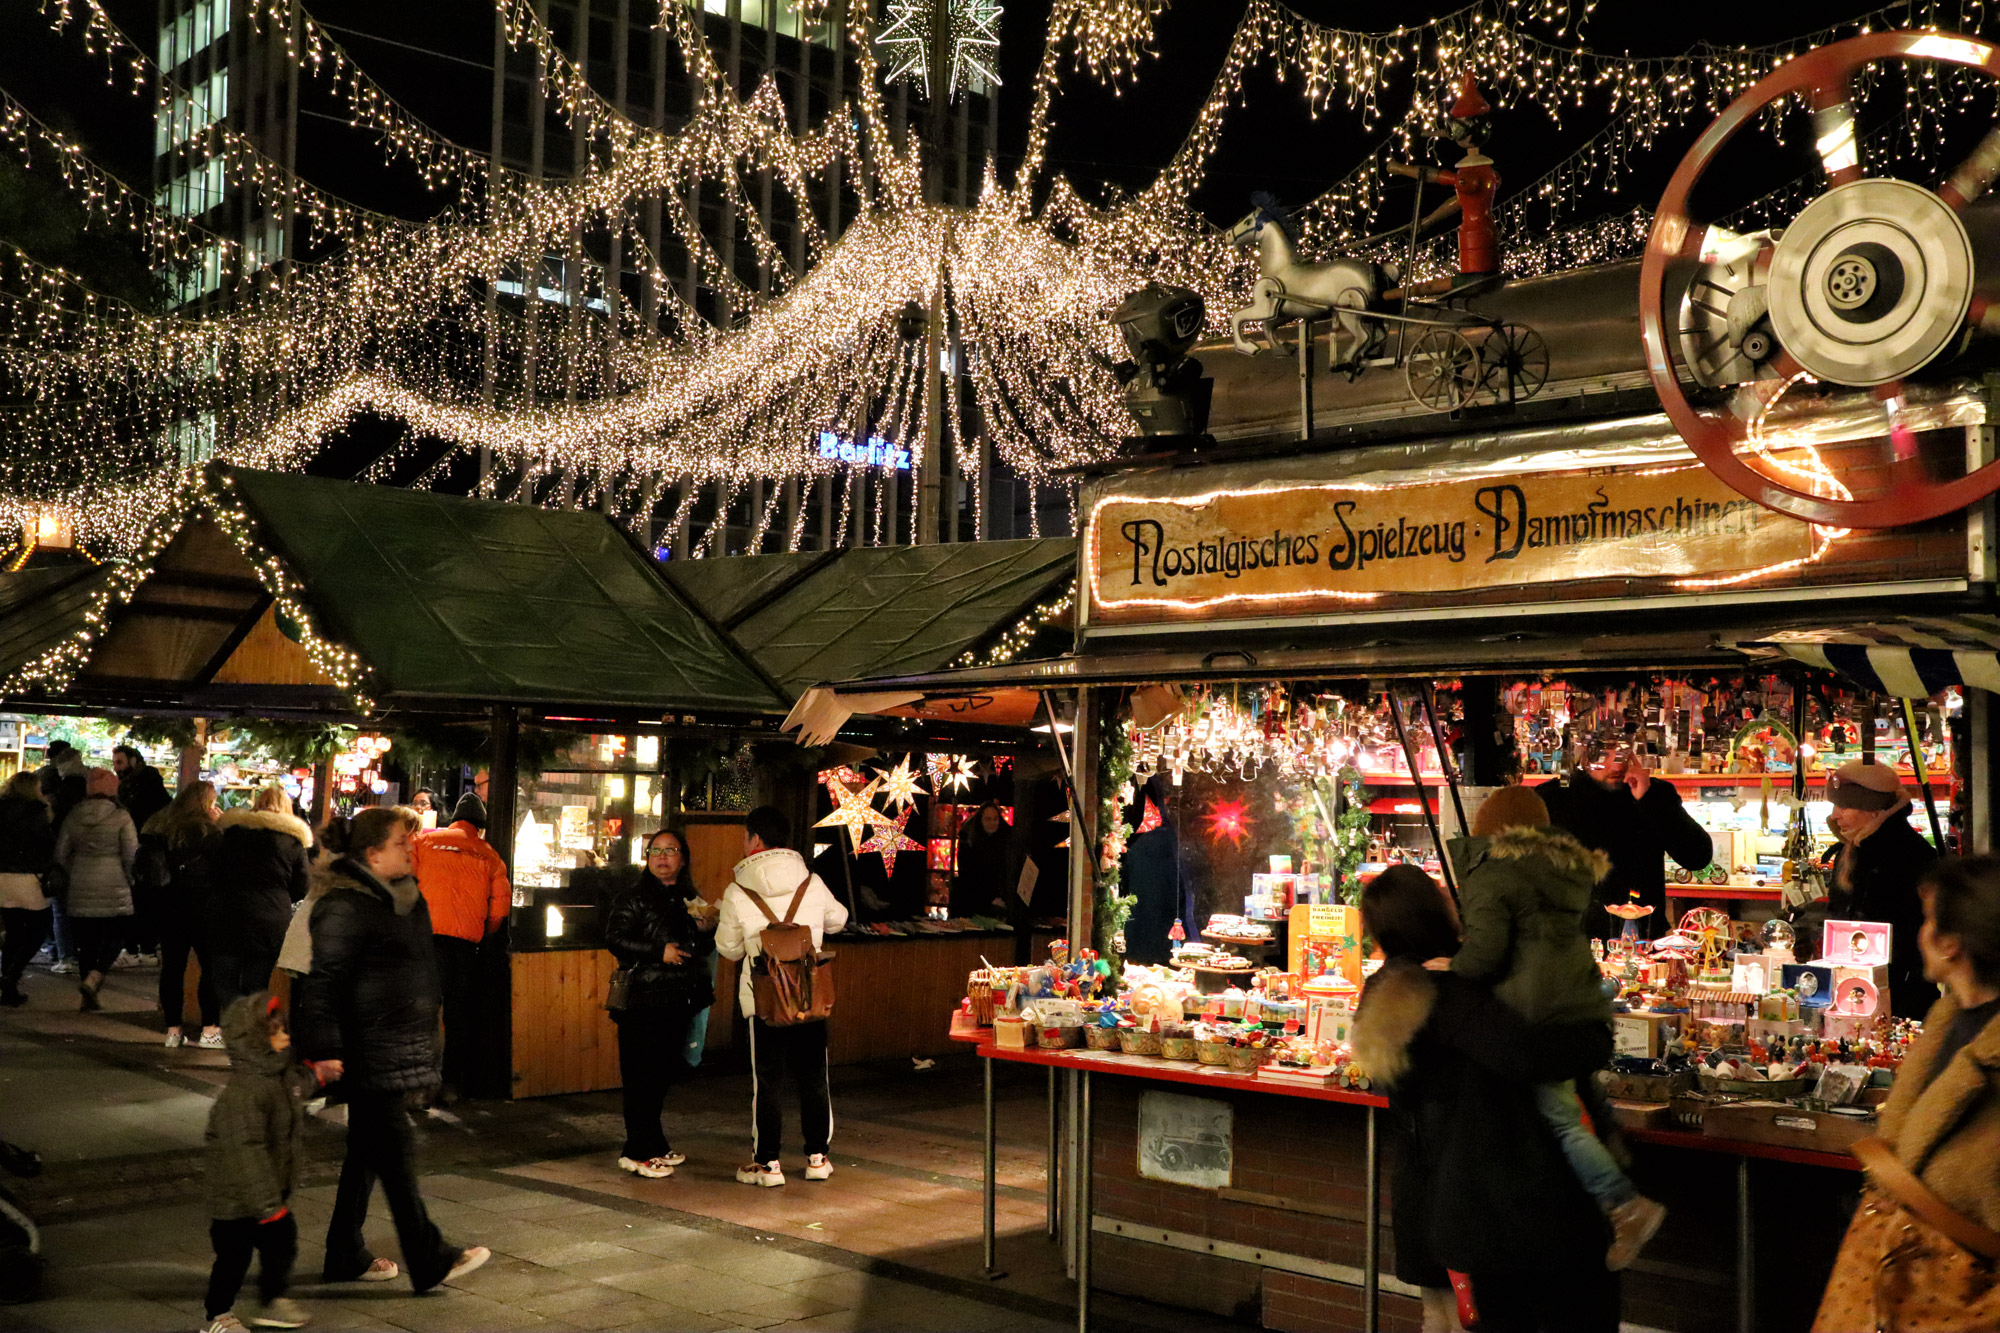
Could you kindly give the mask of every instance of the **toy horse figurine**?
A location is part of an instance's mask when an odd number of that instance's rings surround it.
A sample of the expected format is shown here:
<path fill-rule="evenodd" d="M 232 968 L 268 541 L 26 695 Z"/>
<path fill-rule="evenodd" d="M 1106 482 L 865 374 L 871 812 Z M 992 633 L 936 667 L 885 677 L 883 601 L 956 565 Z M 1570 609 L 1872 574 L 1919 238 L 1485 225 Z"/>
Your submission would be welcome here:
<path fill-rule="evenodd" d="M 1321 263 L 1303 263 L 1297 258 L 1289 218 L 1272 197 L 1261 193 L 1252 196 L 1256 207 L 1228 232 L 1229 241 L 1240 247 L 1256 241 L 1262 276 L 1253 289 L 1250 304 L 1230 314 L 1231 335 L 1239 352 L 1254 356 L 1261 350 L 1245 336 L 1244 326 L 1254 322 L 1262 324 L 1265 342 L 1274 352 L 1278 348 L 1271 328 L 1302 319 L 1332 319 L 1330 361 L 1333 368 L 1355 367 L 1379 330 L 1348 311 L 1372 308 L 1384 283 L 1384 272 L 1372 263 L 1350 258 Z"/>

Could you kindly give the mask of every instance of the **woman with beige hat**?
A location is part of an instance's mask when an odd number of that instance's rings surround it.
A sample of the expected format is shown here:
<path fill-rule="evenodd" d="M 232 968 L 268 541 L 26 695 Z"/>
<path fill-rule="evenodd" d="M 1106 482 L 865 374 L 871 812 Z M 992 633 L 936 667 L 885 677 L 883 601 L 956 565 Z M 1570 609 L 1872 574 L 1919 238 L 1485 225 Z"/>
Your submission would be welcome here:
<path fill-rule="evenodd" d="M 1889 985 L 1892 1011 L 1897 1017 L 1922 1018 L 1938 997 L 1937 988 L 1925 979 L 1917 938 L 1923 922 L 1923 909 L 1916 885 L 1940 854 L 1908 821 L 1912 802 L 1894 766 L 1859 758 L 1842 765 L 1829 778 L 1826 790 L 1834 808 L 1828 822 L 1837 839 L 1827 914 L 1831 919 L 1888 922 L 1892 927 Z"/>

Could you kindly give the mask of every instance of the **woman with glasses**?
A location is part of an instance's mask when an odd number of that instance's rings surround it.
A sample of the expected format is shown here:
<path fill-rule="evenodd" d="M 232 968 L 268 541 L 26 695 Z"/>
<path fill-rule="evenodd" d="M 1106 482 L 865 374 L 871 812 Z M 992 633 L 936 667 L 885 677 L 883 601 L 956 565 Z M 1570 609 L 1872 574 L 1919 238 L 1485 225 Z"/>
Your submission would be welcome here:
<path fill-rule="evenodd" d="M 605 922 L 605 945 L 629 975 L 624 1009 L 614 1011 L 623 1089 L 625 1140 L 617 1165 L 648 1180 L 668 1177 L 685 1158 L 670 1145 L 662 1120 L 666 1092 L 686 1067 L 684 1048 L 690 1021 L 713 1002 L 713 986 L 706 962 L 714 947 L 715 915 L 690 909 L 701 902 L 693 885 L 686 845 L 680 833 L 662 828 L 646 841 L 646 871 L 614 899 Z"/>

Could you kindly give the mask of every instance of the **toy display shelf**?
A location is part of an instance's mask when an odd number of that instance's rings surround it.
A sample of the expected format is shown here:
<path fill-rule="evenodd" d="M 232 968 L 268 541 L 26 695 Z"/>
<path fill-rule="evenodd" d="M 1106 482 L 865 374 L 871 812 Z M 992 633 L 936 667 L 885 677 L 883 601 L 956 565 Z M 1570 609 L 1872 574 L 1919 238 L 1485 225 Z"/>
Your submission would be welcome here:
<path fill-rule="evenodd" d="M 1789 788 L 1792 775 L 1786 772 L 1762 774 L 1668 774 L 1655 772 L 1652 776 L 1655 781 L 1668 781 L 1681 788 L 1724 787 L 1732 786 L 1759 788 L 1767 778 L 1778 788 Z M 1406 773 L 1363 773 L 1362 786 L 1373 788 L 1411 787 L 1415 785 Z M 1948 791 L 1955 779 L 1951 773 L 1932 773 L 1927 775 L 1927 785 L 1938 791 Z M 1823 787 L 1831 771 L 1823 770 L 1807 774 L 1807 788 Z M 1420 784 L 1428 788 L 1448 785 L 1442 775 L 1425 773 Z M 1554 780 L 1560 774 L 1536 774 L 1525 777 L 1525 785 L 1532 786 Z M 1905 783 L 1915 785 L 1915 775 L 1906 769 L 1899 769 L 1899 774 Z"/>

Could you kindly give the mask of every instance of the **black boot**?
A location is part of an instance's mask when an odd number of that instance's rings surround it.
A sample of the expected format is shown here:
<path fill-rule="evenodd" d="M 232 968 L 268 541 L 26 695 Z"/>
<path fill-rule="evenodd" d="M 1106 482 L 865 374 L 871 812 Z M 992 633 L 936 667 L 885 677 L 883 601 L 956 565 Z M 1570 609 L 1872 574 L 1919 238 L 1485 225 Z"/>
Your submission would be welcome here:
<path fill-rule="evenodd" d="M 0 1006 L 17 1007 L 27 1004 L 27 997 L 19 988 L 18 980 L 5 979 L 0 981 Z"/>
<path fill-rule="evenodd" d="M 84 1012 L 100 1012 L 102 1007 L 98 994 L 104 975 L 98 972 L 90 972 L 79 986 L 81 999 L 80 1010 Z"/>

